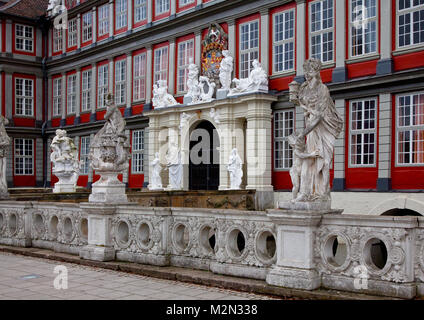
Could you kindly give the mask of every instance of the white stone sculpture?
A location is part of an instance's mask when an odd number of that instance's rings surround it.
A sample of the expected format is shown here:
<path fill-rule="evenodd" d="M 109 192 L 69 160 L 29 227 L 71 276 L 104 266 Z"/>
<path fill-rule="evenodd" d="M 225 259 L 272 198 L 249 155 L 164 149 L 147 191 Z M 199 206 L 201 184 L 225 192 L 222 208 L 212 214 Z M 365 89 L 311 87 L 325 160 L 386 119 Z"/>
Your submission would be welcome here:
<path fill-rule="evenodd" d="M 184 112 L 180 114 L 180 126 L 179 124 L 180 134 L 181 134 L 183 129 L 188 123 L 190 119 L 195 115 L 191 114 L 188 114 Z"/>
<path fill-rule="evenodd" d="M 172 95 L 168 93 L 168 88 L 166 80 L 159 80 L 158 79 L 157 84 L 154 85 L 152 103 L 154 108 L 157 109 L 173 106 L 177 105 L 179 104 Z"/>
<path fill-rule="evenodd" d="M 199 69 L 197 65 L 193 63 L 193 58 L 190 58 L 189 60 L 187 84 L 187 89 L 188 89 L 187 93 L 184 97 L 185 101 L 185 103 L 190 104 L 198 103 L 200 99 L 201 91 L 201 89 L 199 85 Z"/>
<path fill-rule="evenodd" d="M 107 94 L 107 110 L 104 117 L 106 121 L 104 125 L 94 137 L 90 147 L 89 158 L 91 162 L 91 166 L 97 173 L 101 175 L 100 179 L 92 185 L 92 193 L 89 198 L 89 202 L 127 202 L 127 197 L 125 193 L 125 184 L 118 180 L 117 175 L 128 169 L 130 155 L 129 151 L 130 147 L 128 138 L 124 131 L 126 124 L 119 109 L 114 104 L 113 94 Z"/>
<path fill-rule="evenodd" d="M 210 117 L 216 122 L 214 123 L 220 124 L 220 111 L 215 109 L 216 108 L 211 108 L 210 111 Z"/>
<path fill-rule="evenodd" d="M 294 204 L 291 208 L 314 209 L 331 209 L 330 184 L 330 170 L 332 163 L 335 142 L 343 127 L 343 119 L 337 111 L 328 89 L 323 83 L 321 79 L 320 72 L 322 65 L 320 61 L 316 59 L 310 59 L 304 63 L 305 76 L 306 80 L 301 86 L 295 82 L 290 84 L 290 101 L 304 110 L 305 128 L 301 134 L 293 136 L 289 138 L 294 150 L 294 163 L 291 172 L 294 189 L 293 195 L 295 196 L 293 200 Z"/>
<path fill-rule="evenodd" d="M 242 161 L 239 155 L 238 156 L 238 152 L 237 148 L 233 148 L 230 156 L 227 168 L 229 173 L 230 173 L 230 188 L 231 190 L 235 190 L 240 189 L 241 184 L 242 182 L 243 172 L 242 165 Z"/>
<path fill-rule="evenodd" d="M 163 189 L 162 182 L 160 174 L 161 174 L 162 168 L 160 161 L 159 152 L 155 152 L 155 157 L 153 160 L 150 164 L 152 174 L 151 175 L 150 179 L 149 190 L 161 190 Z"/>
<path fill-rule="evenodd" d="M 214 82 L 210 82 L 209 78 L 208 78 L 204 76 L 200 76 L 199 79 L 199 84 L 201 92 L 201 94 L 200 98 L 201 102 L 210 102 L 212 99 L 213 95 L 215 91 L 216 86 Z M 208 89 L 207 92 L 205 91 L 205 87 L 209 88 Z"/>
<path fill-rule="evenodd" d="M 167 165 L 169 172 L 169 183 L 168 190 L 181 190 L 182 188 L 183 167 L 182 164 L 181 153 L 178 147 L 175 143 L 172 143 L 168 149 L 167 158 Z"/>
<path fill-rule="evenodd" d="M 237 94 L 255 92 L 268 92 L 268 77 L 265 71 L 261 66 L 258 60 L 256 59 L 252 62 L 253 68 L 250 73 L 248 78 L 242 79 L 236 79 L 238 78 L 233 79 L 233 83 L 235 83 L 236 87 L 230 90 L 230 94 L 228 95 L 233 95 Z"/>
<path fill-rule="evenodd" d="M 232 81 L 231 79 L 233 68 L 233 57 L 230 55 L 228 50 L 223 50 L 221 54 L 225 57 L 221 60 L 220 66 L 219 79 L 223 90 L 230 90 L 231 85 Z"/>
<path fill-rule="evenodd" d="M 53 164 L 52 173 L 57 177 L 59 181 L 55 183 L 53 191 L 54 193 L 67 192 L 76 192 L 76 186 L 79 175 L 79 171 L 80 165 L 78 159 L 78 151 L 72 138 L 67 137 L 67 131 L 60 129 L 56 129 L 56 136 L 54 137 L 50 146 L 52 151 L 50 159 Z"/>
<path fill-rule="evenodd" d="M 7 134 L 5 127 L 9 122 L 6 118 L 0 115 L 0 199 L 8 199 L 9 197 L 6 177 L 7 169 L 6 161 L 8 145 L 9 146 L 11 142 L 10 138 Z"/>

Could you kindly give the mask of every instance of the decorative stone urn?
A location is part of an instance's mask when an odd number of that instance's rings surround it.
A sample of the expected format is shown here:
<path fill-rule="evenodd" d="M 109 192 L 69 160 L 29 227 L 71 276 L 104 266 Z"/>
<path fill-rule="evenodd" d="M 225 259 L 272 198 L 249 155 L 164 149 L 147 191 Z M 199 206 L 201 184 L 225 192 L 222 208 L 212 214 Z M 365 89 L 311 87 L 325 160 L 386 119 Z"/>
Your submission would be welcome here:
<path fill-rule="evenodd" d="M 125 121 L 122 116 L 120 111 L 113 103 L 113 95 L 108 93 L 107 100 L 107 110 L 105 116 L 106 123 L 95 136 L 90 147 L 90 151 L 89 158 L 91 162 L 91 167 L 101 176 L 99 180 L 92 185 L 92 192 L 89 198 L 89 202 L 107 202 L 118 203 L 129 202 L 125 193 L 125 184 L 118 180 L 118 175 L 124 172 L 129 167 L 130 145 L 127 137 L 124 132 L 125 125 Z"/>

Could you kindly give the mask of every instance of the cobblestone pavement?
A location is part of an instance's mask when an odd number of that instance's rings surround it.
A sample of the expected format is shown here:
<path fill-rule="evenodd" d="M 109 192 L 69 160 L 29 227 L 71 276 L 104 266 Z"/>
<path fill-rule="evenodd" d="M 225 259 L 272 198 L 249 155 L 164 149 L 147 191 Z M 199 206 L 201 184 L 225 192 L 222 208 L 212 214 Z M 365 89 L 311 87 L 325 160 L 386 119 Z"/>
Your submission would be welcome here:
<path fill-rule="evenodd" d="M 16 255 L 5 253 L 0 253 L 0 300 L 56 300 L 60 299 L 73 300 L 178 300 L 262 300 L 274 299 L 266 296 L 204 286 L 154 278 L 143 276 L 79 265 Z M 59 265 L 66 266 L 68 271 L 68 288 L 60 290 L 54 288 L 54 281 L 58 274 L 54 272 L 54 268 Z"/>

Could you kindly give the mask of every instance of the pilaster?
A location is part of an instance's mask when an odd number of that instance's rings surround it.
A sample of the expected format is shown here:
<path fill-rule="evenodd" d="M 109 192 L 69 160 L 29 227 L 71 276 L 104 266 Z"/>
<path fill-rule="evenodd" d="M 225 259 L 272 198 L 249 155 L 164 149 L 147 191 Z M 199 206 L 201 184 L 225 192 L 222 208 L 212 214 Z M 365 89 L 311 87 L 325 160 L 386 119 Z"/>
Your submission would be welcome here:
<path fill-rule="evenodd" d="M 92 78 L 91 97 L 91 107 L 90 122 L 95 122 L 96 120 L 96 104 L 97 80 L 97 65 L 98 64 L 94 63 L 92 65 Z"/>
<path fill-rule="evenodd" d="M 389 191 L 391 188 L 391 154 L 392 132 L 392 95 L 389 93 L 384 93 L 379 95 L 379 110 L 378 115 L 379 119 L 378 142 L 378 151 L 379 155 L 377 188 L 378 191 Z"/>
<path fill-rule="evenodd" d="M 109 0 L 109 37 L 112 37 L 113 39 L 114 31 L 114 0 Z"/>
<path fill-rule="evenodd" d="M 261 16 L 261 26 L 260 30 L 262 35 L 268 35 L 266 36 L 261 36 L 260 39 L 261 39 L 260 56 L 261 65 L 267 74 L 269 74 L 269 53 L 268 55 L 269 49 L 269 36 L 270 32 L 269 27 L 269 12 L 268 8 L 261 10 L 260 14 Z"/>
<path fill-rule="evenodd" d="M 195 47 L 194 58 L 194 62 L 199 68 L 200 71 L 201 63 L 201 45 L 202 39 L 201 35 L 201 31 L 200 29 L 195 31 Z"/>
<path fill-rule="evenodd" d="M 131 106 L 132 98 L 131 92 L 132 94 L 132 53 L 127 51 L 126 56 L 126 69 L 127 67 L 126 74 L 126 107 L 124 115 L 125 117 L 129 117 L 132 116 L 132 110 Z"/>
<path fill-rule="evenodd" d="M 97 41 L 97 7 L 94 6 L 92 9 L 92 42 L 94 45 Z"/>
<path fill-rule="evenodd" d="M 169 72 L 168 77 L 168 91 L 171 95 L 175 94 L 175 65 L 176 67 L 175 60 L 175 54 L 176 50 L 175 45 L 176 47 L 175 41 L 175 37 L 174 39 L 170 39 L 169 44 L 169 64 L 168 68 Z"/>
<path fill-rule="evenodd" d="M 343 32 L 336 32 L 336 40 L 335 44 L 336 48 L 336 67 L 333 71 L 332 78 L 332 82 L 345 82 L 347 79 L 347 69 L 345 65 L 346 56 L 345 52 L 346 44 L 346 34 L 348 34 L 348 31 L 344 32 L 346 25 L 346 1 L 337 1 L 335 14 L 335 19 L 336 29 Z"/>
<path fill-rule="evenodd" d="M 81 33 L 81 28 L 82 30 L 81 23 L 81 14 L 78 14 L 77 17 L 77 49 L 80 49 L 81 47 L 82 38 Z"/>
<path fill-rule="evenodd" d="M 297 56 L 296 63 L 296 76 L 295 80 L 299 82 L 303 82 L 304 76 L 303 64 L 306 59 L 306 37 L 308 36 L 306 33 L 306 5 L 307 5 L 305 0 L 296 0 L 297 12 L 296 17 L 296 52 Z"/>
<path fill-rule="evenodd" d="M 380 33 L 381 58 L 378 62 L 377 67 L 377 75 L 381 75 L 393 73 L 394 69 L 392 55 L 392 23 L 396 23 L 392 20 L 392 1 L 386 1 L 383 6 L 382 2 L 380 7 L 381 17 L 381 23 L 380 28 L 382 29 Z M 397 8 L 393 8 L 395 10 Z"/>
<path fill-rule="evenodd" d="M 345 130 L 343 129 L 335 143 L 334 160 L 334 177 L 332 191 L 343 191 L 345 188 L 345 139 L 348 139 L 348 137 L 345 137 Z M 340 115 L 341 115 L 342 119 L 346 119 L 345 114 L 345 99 L 335 99 L 335 106 Z"/>
<path fill-rule="evenodd" d="M 66 74 L 64 73 L 62 73 L 62 116 L 60 124 L 61 128 L 62 127 L 66 125 L 67 103 L 67 83 Z"/>
<path fill-rule="evenodd" d="M 152 85 L 153 75 L 150 71 L 146 72 L 146 104 L 147 104 L 151 103 L 152 89 Z M 150 69 L 150 66 L 152 66 L 152 48 L 151 46 L 147 46 L 146 49 L 147 49 L 146 58 L 146 67 L 147 65 Z"/>
<path fill-rule="evenodd" d="M 80 122 L 80 113 L 81 95 L 81 69 L 79 68 L 77 68 L 76 77 L 76 116 L 74 121 L 74 125 L 78 125 Z"/>

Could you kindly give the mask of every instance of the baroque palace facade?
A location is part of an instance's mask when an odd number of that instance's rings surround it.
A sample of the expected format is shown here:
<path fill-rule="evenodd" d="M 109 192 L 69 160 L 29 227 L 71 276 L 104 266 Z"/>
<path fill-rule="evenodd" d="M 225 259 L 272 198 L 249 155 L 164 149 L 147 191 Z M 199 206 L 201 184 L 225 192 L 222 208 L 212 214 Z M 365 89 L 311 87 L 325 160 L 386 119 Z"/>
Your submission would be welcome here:
<path fill-rule="evenodd" d="M 345 122 L 344 130 L 336 145 L 332 171 L 335 206 L 351 207 L 357 213 L 381 214 L 395 208 L 424 213 L 424 15 L 424 0 L 163 0 L 90 0 L 67 3 L 67 29 L 55 29 L 47 11 L 48 0 L 11 0 L 0 6 L 0 60 L 1 112 L 10 122 L 7 130 L 13 141 L 8 154 L 7 178 L 10 187 L 49 187 L 58 180 L 51 174 L 50 144 L 57 128 L 64 128 L 77 144 L 82 165 L 78 186 L 88 187 L 100 177 L 90 169 L 88 156 L 90 141 L 102 125 L 106 108 L 104 94 L 111 91 L 126 121 L 132 148 L 129 170 L 121 177 L 130 189 L 146 187 L 149 180 L 149 120 L 145 113 L 152 111 L 152 89 L 157 80 L 166 80 L 169 92 L 181 103 L 186 92 L 187 68 L 191 57 L 200 68 L 202 64 L 203 42 L 211 25 L 219 25 L 227 40 L 227 48 L 234 59 L 234 78 L 247 78 L 253 59 L 258 59 L 269 76 L 269 90 L 277 99 L 272 104 L 272 169 L 271 175 L 276 201 L 290 197 L 291 183 L 289 173 L 293 157 L 286 138 L 294 131 L 304 128 L 302 110 L 289 102 L 288 87 L 293 80 L 300 82 L 304 80 L 303 62 L 312 56 L 323 62 L 322 78 L 329 88 L 336 105 Z"/>

